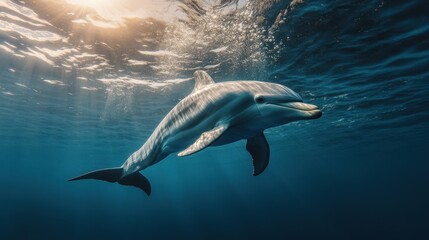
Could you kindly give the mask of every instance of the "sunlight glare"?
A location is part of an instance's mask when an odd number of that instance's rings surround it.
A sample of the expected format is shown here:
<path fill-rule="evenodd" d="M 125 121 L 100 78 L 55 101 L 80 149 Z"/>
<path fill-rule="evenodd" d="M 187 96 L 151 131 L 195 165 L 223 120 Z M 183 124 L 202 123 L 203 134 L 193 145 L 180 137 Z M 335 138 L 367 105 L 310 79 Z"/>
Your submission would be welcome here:
<path fill-rule="evenodd" d="M 65 0 L 69 3 L 75 5 L 81 5 L 79 6 L 94 8 L 92 9 L 98 10 L 107 6 L 110 6 L 114 4 L 114 0 Z"/>
<path fill-rule="evenodd" d="M 133 0 L 65 0 L 67 3 L 85 8 L 86 7 L 94 9 L 98 14 L 106 20 L 114 21 L 119 22 L 124 18 L 131 17 L 137 17 L 141 18 L 148 17 L 152 17 L 157 19 L 170 20 L 174 18 L 177 14 L 177 3 L 169 0 L 159 0 L 155 1 L 151 0 L 141 0 L 137 1 Z"/>
<path fill-rule="evenodd" d="M 128 13 L 128 11 L 122 5 L 121 1 L 115 0 L 67 0 L 65 1 L 71 4 L 83 7 L 83 8 L 86 7 L 94 9 L 98 14 L 107 20 L 116 21 L 120 21 L 122 17 Z"/>

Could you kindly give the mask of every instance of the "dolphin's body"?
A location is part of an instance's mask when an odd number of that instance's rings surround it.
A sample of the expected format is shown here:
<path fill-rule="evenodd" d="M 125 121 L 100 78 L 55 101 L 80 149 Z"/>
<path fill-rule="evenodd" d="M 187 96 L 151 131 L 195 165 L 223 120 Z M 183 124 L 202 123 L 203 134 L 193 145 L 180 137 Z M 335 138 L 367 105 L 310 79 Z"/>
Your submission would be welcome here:
<path fill-rule="evenodd" d="M 139 187 L 150 196 L 151 188 L 149 181 L 138 172 L 158 162 L 175 152 L 181 157 L 193 154 L 209 146 L 216 146 L 228 144 L 243 139 L 247 140 L 246 150 L 252 155 L 254 170 L 253 175 L 258 175 L 264 171 L 268 164 L 270 152 L 268 143 L 263 133 L 265 129 L 285 124 L 293 121 L 319 118 L 322 114 L 318 107 L 310 104 L 303 103 L 301 97 L 290 89 L 282 85 L 272 83 L 255 81 L 238 81 L 219 83 L 215 83 L 205 71 L 196 71 L 194 75 L 195 79 L 195 86 L 193 92 L 181 101 L 168 113 L 142 147 L 131 155 L 120 168 L 104 169 L 88 173 L 69 180 L 90 179 L 96 179 Z"/>

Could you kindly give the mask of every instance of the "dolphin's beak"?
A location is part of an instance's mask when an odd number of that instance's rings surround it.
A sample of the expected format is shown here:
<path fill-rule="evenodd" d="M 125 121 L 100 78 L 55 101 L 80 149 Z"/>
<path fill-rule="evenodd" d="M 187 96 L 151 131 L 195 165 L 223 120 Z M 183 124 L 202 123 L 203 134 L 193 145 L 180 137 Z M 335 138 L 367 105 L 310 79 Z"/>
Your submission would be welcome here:
<path fill-rule="evenodd" d="M 305 115 L 307 119 L 316 119 L 321 117 L 322 115 L 322 113 L 320 109 L 315 105 L 305 103 L 301 102 L 289 102 L 285 103 L 277 103 L 274 105 L 278 105 L 283 107 L 292 109 L 297 110 L 304 114 Z"/>

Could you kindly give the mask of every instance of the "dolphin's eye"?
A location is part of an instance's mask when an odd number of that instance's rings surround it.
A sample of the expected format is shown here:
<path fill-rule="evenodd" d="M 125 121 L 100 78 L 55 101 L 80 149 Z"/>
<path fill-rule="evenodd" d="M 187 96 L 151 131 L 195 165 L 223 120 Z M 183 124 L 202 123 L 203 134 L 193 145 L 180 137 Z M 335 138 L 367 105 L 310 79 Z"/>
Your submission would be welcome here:
<path fill-rule="evenodd" d="M 254 100 L 258 103 L 264 103 L 265 99 L 261 96 L 259 96 Z"/>

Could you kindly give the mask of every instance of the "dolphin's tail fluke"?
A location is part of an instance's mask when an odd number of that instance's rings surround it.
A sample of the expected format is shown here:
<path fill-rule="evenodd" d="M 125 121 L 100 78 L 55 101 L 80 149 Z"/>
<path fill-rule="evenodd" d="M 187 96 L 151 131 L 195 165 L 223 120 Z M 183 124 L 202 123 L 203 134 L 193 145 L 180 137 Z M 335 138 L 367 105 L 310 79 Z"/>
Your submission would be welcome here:
<path fill-rule="evenodd" d="M 151 185 L 148 179 L 140 173 L 139 172 L 135 172 L 135 173 L 128 175 L 122 178 L 118 181 L 119 184 L 124 185 L 133 186 L 139 188 L 145 192 L 149 197 L 151 193 Z"/>
<path fill-rule="evenodd" d="M 122 172 L 123 172 L 122 168 L 111 168 L 107 169 L 103 169 L 90 172 L 74 178 L 73 178 L 68 181 L 72 181 L 86 179 L 94 179 L 106 181 L 111 182 L 117 182 L 122 176 Z"/>
<path fill-rule="evenodd" d="M 151 187 L 150 183 L 147 178 L 138 172 L 133 173 L 129 175 L 122 177 L 123 173 L 123 168 L 111 168 L 109 169 L 104 169 L 93 171 L 68 180 L 71 181 L 86 179 L 95 179 L 110 182 L 117 182 L 122 185 L 134 186 L 141 189 L 149 196 L 151 193 Z"/>

